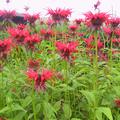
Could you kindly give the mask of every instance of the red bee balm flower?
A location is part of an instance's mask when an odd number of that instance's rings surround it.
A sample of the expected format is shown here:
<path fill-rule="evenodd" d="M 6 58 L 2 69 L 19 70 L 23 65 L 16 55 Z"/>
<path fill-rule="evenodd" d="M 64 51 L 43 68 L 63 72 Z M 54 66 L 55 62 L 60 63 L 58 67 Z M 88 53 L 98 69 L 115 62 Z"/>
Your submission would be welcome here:
<path fill-rule="evenodd" d="M 38 92 L 40 89 L 44 90 L 46 88 L 45 83 L 47 80 L 52 79 L 50 78 L 54 75 L 53 74 L 50 70 L 42 70 L 42 72 L 43 73 L 39 74 L 33 70 L 31 69 L 30 69 L 26 72 L 28 73 L 26 73 L 29 78 L 34 80 L 35 82 L 34 81 L 35 88 Z"/>
<path fill-rule="evenodd" d="M 29 36 L 29 32 L 28 31 L 23 29 L 24 30 L 14 28 L 10 28 L 9 27 L 8 32 L 11 36 L 12 37 L 14 42 L 17 44 L 21 45 L 24 44 L 24 41 L 27 36 Z"/>
<path fill-rule="evenodd" d="M 72 55 L 71 57 L 72 53 L 73 53 L 77 52 L 76 47 L 78 46 L 78 42 L 72 42 L 65 44 L 60 42 L 56 42 L 56 46 L 58 51 L 60 51 L 61 57 L 65 59 L 66 60 L 70 60 L 70 56 L 72 59 Z"/>
<path fill-rule="evenodd" d="M 0 10 L 0 17 L 6 21 L 11 21 L 12 20 L 15 15 L 16 17 L 16 11 L 15 10 L 11 11 L 4 10 Z"/>
<path fill-rule="evenodd" d="M 76 31 L 78 27 L 75 25 L 71 25 L 70 24 L 69 29 L 74 32 L 75 31 Z"/>
<path fill-rule="evenodd" d="M 114 28 L 118 27 L 118 26 L 120 23 L 120 18 L 110 18 L 112 19 L 108 19 L 110 20 L 108 21 L 112 28 Z"/>
<path fill-rule="evenodd" d="M 4 39 L 6 40 L 1 41 L 3 40 L 0 40 L 0 59 L 6 58 L 6 57 L 9 52 L 11 47 L 11 43 L 12 43 L 10 39 Z"/>
<path fill-rule="evenodd" d="M 116 107 L 120 108 L 120 99 L 116 99 L 114 102 L 115 102 Z"/>
<path fill-rule="evenodd" d="M 109 15 L 103 12 L 99 13 L 92 14 L 94 13 L 91 12 L 86 12 L 88 13 L 84 14 L 86 16 L 86 20 L 87 24 L 91 25 L 89 26 L 95 29 L 99 29 L 106 20 L 108 19 Z"/>
<path fill-rule="evenodd" d="M 41 32 L 41 35 L 45 38 L 43 39 L 48 39 L 54 35 L 54 32 L 52 30 L 48 29 L 49 30 L 41 29 L 40 34 Z"/>
<path fill-rule="evenodd" d="M 34 24 L 36 20 L 40 19 L 39 18 L 39 14 L 34 14 L 32 15 L 28 14 L 24 14 L 24 20 L 27 20 L 30 24 Z"/>
<path fill-rule="evenodd" d="M 33 35 L 26 36 L 25 41 L 24 41 L 26 44 L 28 48 L 33 50 L 35 48 L 35 44 L 40 42 L 40 39 L 38 35 L 37 34 L 33 34 Z"/>
<path fill-rule="evenodd" d="M 82 24 L 80 23 L 84 21 L 81 19 L 76 19 L 75 22 L 78 26 L 79 25 Z"/>
<path fill-rule="evenodd" d="M 54 10 L 50 9 L 48 9 L 48 14 L 51 16 L 54 21 L 55 22 L 59 23 L 59 22 L 68 20 L 68 18 L 71 14 L 71 12 L 72 14 L 71 9 L 64 9 L 58 8 Z"/>

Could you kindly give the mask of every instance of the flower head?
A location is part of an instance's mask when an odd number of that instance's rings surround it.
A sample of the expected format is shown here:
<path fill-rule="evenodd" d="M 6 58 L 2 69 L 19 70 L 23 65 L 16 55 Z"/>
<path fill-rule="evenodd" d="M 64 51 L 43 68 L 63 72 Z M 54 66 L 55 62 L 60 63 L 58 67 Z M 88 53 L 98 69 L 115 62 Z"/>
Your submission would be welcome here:
<path fill-rule="evenodd" d="M 96 13 L 94 14 L 91 12 L 86 12 L 88 13 L 84 14 L 86 18 L 86 22 L 90 25 L 89 26 L 95 29 L 99 29 L 106 20 L 108 19 L 109 15 L 103 12 Z"/>
<path fill-rule="evenodd" d="M 59 23 L 59 22 L 68 20 L 68 18 L 71 14 L 71 12 L 72 14 L 71 9 L 65 9 L 57 8 L 54 10 L 49 8 L 48 10 L 48 14 L 51 16 L 54 21 L 55 22 Z"/>
<path fill-rule="evenodd" d="M 16 11 L 14 10 L 10 11 L 4 10 L 0 10 L 0 15 L 3 20 L 8 21 L 12 21 L 13 17 L 16 16 Z"/>
<path fill-rule="evenodd" d="M 43 90 L 47 87 L 46 86 L 45 84 L 47 80 L 51 79 L 53 75 L 52 71 L 45 69 L 47 70 L 43 69 L 45 70 L 42 70 L 41 74 L 40 74 L 37 72 L 31 69 L 29 69 L 26 74 L 27 74 L 28 78 L 35 80 L 34 81 L 34 85 L 36 90 L 39 91 L 39 90 Z"/>
<path fill-rule="evenodd" d="M 119 26 L 120 22 L 120 18 L 112 18 L 108 20 L 108 21 L 112 28 L 115 28 Z"/>
<path fill-rule="evenodd" d="M 28 14 L 24 14 L 24 20 L 27 20 L 30 24 L 34 24 L 36 20 L 40 19 L 39 18 L 39 14 L 34 14 L 32 15 Z"/>
<path fill-rule="evenodd" d="M 58 51 L 59 51 L 62 58 L 64 58 L 64 59 L 69 61 L 70 59 L 71 57 L 72 59 L 72 53 L 73 53 L 77 52 L 76 47 L 78 46 L 78 42 L 72 42 L 65 44 L 60 42 L 56 42 L 56 46 Z"/>
<path fill-rule="evenodd" d="M 28 48 L 33 50 L 35 48 L 35 44 L 40 42 L 40 38 L 39 38 L 38 34 L 31 34 L 33 35 L 29 35 L 25 37 L 25 41 L 24 42 L 27 46 Z"/>
<path fill-rule="evenodd" d="M 5 58 L 6 58 L 7 55 L 11 49 L 11 45 L 12 43 L 11 39 L 3 39 L 5 40 L 0 40 L 0 58 L 1 60 Z"/>
<path fill-rule="evenodd" d="M 75 31 L 76 31 L 78 27 L 75 25 L 71 25 L 70 24 L 69 29 L 74 32 Z"/>
<path fill-rule="evenodd" d="M 11 36 L 14 42 L 19 45 L 23 45 L 24 43 L 25 38 L 28 36 L 29 36 L 29 32 L 28 31 L 23 29 L 23 30 L 15 28 L 10 28 L 9 27 L 8 32 Z"/>
<path fill-rule="evenodd" d="M 76 19 L 75 22 L 77 25 L 80 25 L 83 20 L 81 19 Z"/>

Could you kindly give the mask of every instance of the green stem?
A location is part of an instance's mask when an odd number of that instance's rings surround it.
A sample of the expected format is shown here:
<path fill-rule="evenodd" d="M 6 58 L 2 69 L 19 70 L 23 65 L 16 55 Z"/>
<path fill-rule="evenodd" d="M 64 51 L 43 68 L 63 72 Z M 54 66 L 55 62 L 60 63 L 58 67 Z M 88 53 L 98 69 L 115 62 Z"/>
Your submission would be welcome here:
<path fill-rule="evenodd" d="M 32 104 L 34 117 L 34 120 L 37 120 L 35 107 L 35 98 L 34 85 L 34 80 L 32 83 Z"/>
<path fill-rule="evenodd" d="M 95 50 L 94 63 L 95 77 L 94 81 L 94 85 L 93 89 L 96 90 L 97 89 L 97 85 L 98 75 L 98 40 L 97 35 L 98 37 L 97 32 L 95 32 Z"/>

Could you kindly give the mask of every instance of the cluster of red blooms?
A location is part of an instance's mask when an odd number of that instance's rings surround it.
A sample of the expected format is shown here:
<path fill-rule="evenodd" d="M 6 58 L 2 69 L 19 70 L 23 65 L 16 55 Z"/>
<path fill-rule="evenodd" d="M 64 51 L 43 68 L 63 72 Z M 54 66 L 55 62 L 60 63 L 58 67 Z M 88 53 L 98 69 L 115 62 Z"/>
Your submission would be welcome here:
<path fill-rule="evenodd" d="M 35 88 L 37 91 L 44 90 L 45 90 L 46 86 L 45 84 L 47 80 L 51 79 L 53 75 L 52 71 L 45 69 L 47 70 L 43 69 L 40 75 L 37 71 L 32 70 L 34 69 L 29 69 L 26 74 L 27 74 L 28 78 L 29 78 L 33 80 L 34 80 L 34 84 Z"/>
<path fill-rule="evenodd" d="M 48 9 L 48 13 L 52 18 L 54 21 L 54 22 L 59 23 L 62 21 L 68 21 L 68 17 L 70 16 L 72 12 L 71 9 L 64 9 L 58 8 L 54 10 L 52 9 Z"/>
<path fill-rule="evenodd" d="M 35 48 L 35 44 L 40 42 L 40 38 L 39 38 L 38 34 L 30 34 L 28 30 L 24 29 L 26 27 L 23 25 L 19 25 L 18 28 L 9 28 L 8 31 L 9 35 L 10 34 L 12 39 L 15 44 L 20 45 L 24 45 L 29 49 L 34 50 Z"/>
<path fill-rule="evenodd" d="M 40 33 L 43 38 L 43 39 L 48 40 L 50 40 L 48 39 L 54 35 L 54 34 L 53 30 L 48 29 L 46 30 L 47 29 L 42 29 L 41 28 Z"/>
<path fill-rule="evenodd" d="M 86 12 L 88 13 L 84 14 L 86 18 L 86 24 L 90 27 L 96 30 L 96 29 L 100 29 L 100 28 L 106 20 L 108 20 L 109 15 L 103 12 L 99 12 L 94 14 L 91 12 Z"/>
<path fill-rule="evenodd" d="M 11 21 L 12 20 L 15 15 L 16 17 L 16 11 L 15 10 L 11 11 L 4 10 L 0 10 L 0 17 L 6 21 Z"/>
<path fill-rule="evenodd" d="M 29 36 L 29 31 L 27 30 L 21 29 L 23 30 L 15 28 L 10 28 L 9 27 L 8 32 L 11 36 L 12 40 L 13 38 L 14 43 L 16 43 L 18 45 L 23 45 L 26 37 Z"/>
<path fill-rule="evenodd" d="M 116 36 L 118 39 L 120 36 L 120 27 L 119 29 L 120 22 L 120 18 L 111 18 L 110 20 L 109 18 L 107 22 L 106 20 L 106 26 L 108 27 L 103 27 L 103 30 L 105 33 L 106 34 L 109 36 L 110 39 L 113 35 Z"/>
<path fill-rule="evenodd" d="M 86 47 L 90 49 L 93 48 L 95 48 L 94 41 L 94 36 L 90 36 L 89 38 L 85 38 L 84 41 L 86 43 Z M 97 42 L 98 49 L 102 48 L 103 46 L 103 42 L 99 41 L 101 40 L 99 38 Z"/>
<path fill-rule="evenodd" d="M 0 60 L 5 59 L 10 51 L 11 50 L 11 46 L 12 42 L 11 39 L 6 39 L 2 40 L 4 41 L 0 40 Z"/>
<path fill-rule="evenodd" d="M 95 40 L 94 36 L 90 35 L 92 36 L 87 37 L 89 38 L 84 38 L 84 40 L 86 47 L 86 54 L 90 57 L 91 63 L 93 60 L 94 51 L 93 53 L 94 49 L 95 51 Z M 99 37 L 97 41 L 98 57 L 99 61 L 104 61 L 102 60 L 107 61 L 108 60 L 108 56 L 107 53 L 103 52 L 105 51 L 101 49 L 104 47 L 103 41 L 102 43 Z"/>
<path fill-rule="evenodd" d="M 70 42 L 66 44 L 65 43 L 57 42 L 56 41 L 56 46 L 58 51 L 59 51 L 62 58 L 68 61 L 70 61 L 73 56 L 72 55 L 72 54 L 77 52 L 76 46 L 77 47 L 78 46 L 78 42 Z"/>
<path fill-rule="evenodd" d="M 28 14 L 24 14 L 24 20 L 27 20 L 29 22 L 27 23 L 34 24 L 36 21 L 37 20 L 39 19 L 39 14 L 34 14 L 32 15 Z"/>

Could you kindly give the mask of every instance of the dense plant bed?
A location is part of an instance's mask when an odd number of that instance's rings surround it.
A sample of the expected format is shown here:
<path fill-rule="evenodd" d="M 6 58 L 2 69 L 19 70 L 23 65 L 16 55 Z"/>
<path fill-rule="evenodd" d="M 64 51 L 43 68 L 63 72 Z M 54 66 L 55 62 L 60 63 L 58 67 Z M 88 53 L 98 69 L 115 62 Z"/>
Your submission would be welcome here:
<path fill-rule="evenodd" d="M 94 14 L 91 12 L 85 13 L 85 19 L 76 19 L 71 25 L 68 18 L 71 13 L 71 9 L 55 9 L 57 10 L 48 9 L 48 13 L 52 17 L 47 20 L 43 21 L 40 19 L 38 14 L 32 16 L 27 14 L 23 17 L 28 21 L 27 25 L 20 24 L 19 26 L 11 22 L 12 17 L 16 13 L 8 12 L 0 15 L 8 15 L 6 21 L 0 23 L 1 27 L 0 38 L 0 108 L 0 120 L 120 120 L 120 53 L 120 30 L 119 26 L 120 22 L 120 18 L 114 18 L 105 13 L 99 12 Z"/>

